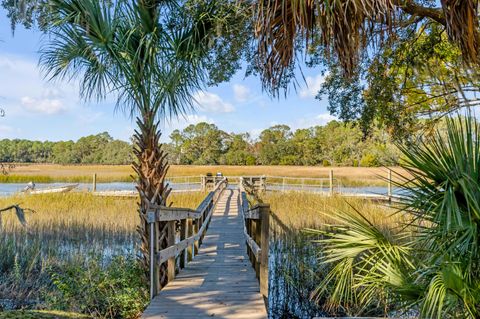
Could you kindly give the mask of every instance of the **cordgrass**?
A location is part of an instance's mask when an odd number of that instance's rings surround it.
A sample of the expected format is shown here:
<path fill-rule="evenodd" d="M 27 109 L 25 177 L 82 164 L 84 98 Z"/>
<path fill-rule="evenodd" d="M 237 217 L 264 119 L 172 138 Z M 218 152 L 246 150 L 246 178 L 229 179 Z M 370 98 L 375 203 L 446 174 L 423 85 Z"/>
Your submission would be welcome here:
<path fill-rule="evenodd" d="M 328 178 L 331 169 L 334 173 L 334 178 L 338 179 L 342 186 L 382 186 L 386 184 L 384 179 L 387 175 L 387 168 L 339 167 L 299 166 L 228 166 L 224 165 L 212 166 L 184 165 L 172 165 L 167 176 L 197 176 L 220 172 L 227 176 L 239 176 L 258 175 L 313 178 Z M 73 183 L 84 182 L 88 183 L 92 181 L 93 174 L 97 173 L 97 182 L 131 182 L 134 173 L 130 165 L 66 165 L 44 164 L 16 164 L 9 175 L 0 176 L 0 183 L 25 183 L 31 181 L 39 183 L 60 182 L 69 182 Z M 400 168 L 392 168 L 396 171 L 403 172 Z"/>
<path fill-rule="evenodd" d="M 26 213 L 27 227 L 22 227 L 13 210 L 1 214 L 0 237 L 0 299 L 13 300 L 17 306 L 28 306 L 37 303 L 43 308 L 46 296 L 51 296 L 53 290 L 51 276 L 53 270 L 62 269 L 67 265 L 82 265 L 94 260 L 106 265 L 118 255 L 133 259 L 139 253 L 138 244 L 139 236 L 136 231 L 139 220 L 137 209 L 137 198 L 97 197 L 91 193 L 77 193 L 29 195 L 20 195 L 0 198 L 0 207 L 6 207 L 13 204 L 36 211 Z M 168 197 L 175 207 L 197 208 L 207 194 L 199 192 L 175 193 Z"/>
<path fill-rule="evenodd" d="M 404 222 L 400 215 L 394 214 L 394 210 L 385 204 L 380 203 L 358 198 L 347 198 L 340 196 L 335 196 L 331 197 L 322 195 L 302 192 L 295 192 L 269 192 L 262 197 L 263 202 L 270 204 L 271 210 L 274 216 L 291 230 L 302 230 L 306 228 L 323 229 L 326 225 L 336 223 L 331 217 L 332 211 L 351 211 L 353 208 L 359 211 L 376 225 L 389 227 L 399 225 Z"/>

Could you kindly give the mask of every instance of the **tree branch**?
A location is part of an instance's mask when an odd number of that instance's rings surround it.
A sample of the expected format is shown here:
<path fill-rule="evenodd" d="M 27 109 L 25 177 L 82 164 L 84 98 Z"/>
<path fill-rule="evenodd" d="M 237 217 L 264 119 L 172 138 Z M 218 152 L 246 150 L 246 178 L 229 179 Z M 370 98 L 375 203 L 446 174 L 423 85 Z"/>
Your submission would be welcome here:
<path fill-rule="evenodd" d="M 440 8 L 425 7 L 416 3 L 412 0 L 394 0 L 394 4 L 402 10 L 408 14 L 420 17 L 426 17 L 431 19 L 445 26 L 446 26 L 446 21 L 443 10 Z"/>

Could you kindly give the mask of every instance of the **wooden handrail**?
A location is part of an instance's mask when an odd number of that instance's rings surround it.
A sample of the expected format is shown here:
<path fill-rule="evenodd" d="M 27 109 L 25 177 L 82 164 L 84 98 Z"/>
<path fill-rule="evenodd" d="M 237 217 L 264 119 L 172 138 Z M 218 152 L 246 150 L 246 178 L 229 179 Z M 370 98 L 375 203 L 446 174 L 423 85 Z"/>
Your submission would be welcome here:
<path fill-rule="evenodd" d="M 150 297 L 153 299 L 158 293 L 161 288 L 158 277 L 158 273 L 162 264 L 168 262 L 167 270 L 169 282 L 175 278 L 176 258 L 180 255 L 180 268 L 184 268 L 187 262 L 192 260 L 194 255 L 198 254 L 198 249 L 207 230 L 215 206 L 223 191 L 227 188 L 228 184 L 227 179 L 225 178 L 218 182 L 213 191 L 208 194 L 199 206 L 195 209 L 158 206 L 151 205 L 147 215 L 147 221 L 150 225 Z M 169 243 L 168 247 L 159 250 L 160 243 L 157 235 L 159 222 L 167 223 L 167 239 Z M 175 234 L 178 222 L 180 225 L 180 241 L 175 243 Z"/>
<path fill-rule="evenodd" d="M 269 220 L 270 212 L 270 208 L 269 204 L 261 203 L 249 208 L 249 205 L 246 194 L 243 190 L 240 194 L 240 209 L 242 213 L 244 233 L 245 235 L 247 247 L 247 253 L 253 266 L 255 269 L 257 277 L 260 282 L 260 291 L 264 297 L 266 302 L 268 301 L 268 265 L 269 243 L 270 224 Z"/>

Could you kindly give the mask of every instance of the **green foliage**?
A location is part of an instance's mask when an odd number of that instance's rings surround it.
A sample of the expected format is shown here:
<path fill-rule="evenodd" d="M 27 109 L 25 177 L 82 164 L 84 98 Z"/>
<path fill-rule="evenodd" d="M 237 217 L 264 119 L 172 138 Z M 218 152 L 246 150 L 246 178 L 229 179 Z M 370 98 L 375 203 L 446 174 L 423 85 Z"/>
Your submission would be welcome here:
<path fill-rule="evenodd" d="M 58 291 L 58 296 L 51 301 L 54 308 L 65 309 L 74 309 L 79 312 L 88 314 L 98 318 L 137 318 L 148 302 L 148 293 L 143 271 L 138 261 L 122 257 L 115 257 L 106 267 L 102 266 L 99 260 L 95 259 L 89 260 L 86 265 L 76 264 L 69 264 L 52 271 L 52 281 Z"/>
<path fill-rule="evenodd" d="M 38 141 L 20 140 L 16 139 L 12 140 L 5 139 L 0 141 L 0 162 L 44 163 L 73 164 L 130 164 L 133 158 L 132 147 L 129 143 L 119 140 L 114 140 L 108 133 L 104 132 L 96 135 L 92 135 L 80 138 L 77 142 L 67 141 L 52 142 L 48 141 L 42 142 Z"/>
<path fill-rule="evenodd" d="M 386 127 L 388 131 L 394 138 L 401 139 L 420 129 L 430 128 L 441 117 L 463 107 L 477 105 L 477 101 L 473 93 L 480 89 L 478 72 L 463 64 L 459 48 L 450 42 L 443 26 L 431 21 L 421 27 L 416 23 L 409 23 L 397 30 L 395 38 L 384 43 L 378 50 L 374 50 L 363 56 L 352 77 L 345 78 L 336 60 L 326 63 L 329 71 L 317 98 L 322 99 L 326 94 L 330 112 L 345 121 L 359 121 L 363 132 L 367 133 L 372 131 L 376 124 Z M 323 57 L 314 56 L 310 65 L 325 64 Z M 429 120 L 424 120 L 428 116 Z"/>
<path fill-rule="evenodd" d="M 379 166 L 379 161 L 377 157 L 376 157 L 372 154 L 366 153 L 362 158 L 360 162 L 360 166 L 365 167 L 372 167 Z"/>
<path fill-rule="evenodd" d="M 172 141 L 168 146 L 170 161 L 176 164 L 193 164 L 264 165 L 342 165 L 349 166 L 355 161 L 359 162 L 365 152 L 372 154 L 375 158 L 375 162 L 371 162 L 368 166 L 393 165 L 398 162 L 398 151 L 390 142 L 387 134 L 380 130 L 375 130 L 367 139 L 363 139 L 363 135 L 358 126 L 333 121 L 324 126 L 318 126 L 306 129 L 299 129 L 294 132 L 286 125 L 276 125 L 262 131 L 257 140 L 251 140 L 248 133 L 240 134 L 226 133 L 213 124 L 201 123 L 189 126 L 182 131 L 176 130 L 170 135 Z"/>
<path fill-rule="evenodd" d="M 422 138 L 418 143 L 399 147 L 405 157 L 402 166 L 410 175 L 397 185 L 404 192 L 405 196 L 397 216 L 407 218 L 405 227 L 398 229 L 381 228 L 376 226 L 359 211 L 349 212 L 337 212 L 334 216 L 336 222 L 329 231 L 319 231 L 325 238 L 321 240 L 324 263 L 333 264 L 332 270 L 319 287 L 319 295 L 325 292 L 321 287 L 333 281 L 336 288 L 330 298 L 332 304 L 341 307 L 356 304 L 366 307 L 380 303 L 387 307 L 417 309 L 421 318 L 479 318 L 480 312 L 480 125 L 474 117 L 446 119 L 446 133 L 438 129 L 432 136 Z"/>

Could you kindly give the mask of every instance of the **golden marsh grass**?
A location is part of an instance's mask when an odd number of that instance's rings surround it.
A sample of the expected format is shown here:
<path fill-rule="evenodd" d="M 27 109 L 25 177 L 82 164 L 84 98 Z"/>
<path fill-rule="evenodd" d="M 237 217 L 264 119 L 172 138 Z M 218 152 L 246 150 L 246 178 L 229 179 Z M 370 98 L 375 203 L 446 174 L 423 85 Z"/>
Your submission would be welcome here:
<path fill-rule="evenodd" d="M 209 172 L 214 174 L 219 171 L 228 176 L 236 176 L 261 175 L 295 177 L 328 178 L 330 170 L 334 170 L 334 175 L 344 186 L 361 186 L 359 185 L 371 186 L 384 185 L 385 183 L 382 178 L 386 177 L 386 168 L 344 167 L 293 166 L 228 166 L 224 165 L 212 166 L 188 165 L 171 165 L 168 176 L 196 176 L 203 175 Z M 128 182 L 132 181 L 133 171 L 129 165 L 65 165 L 43 164 L 17 164 L 15 168 L 6 176 L 0 176 L 0 182 L 28 182 L 32 180 L 39 182 L 91 182 L 93 174 L 96 173 L 98 182 L 112 182 L 117 181 Z M 398 168 L 392 168 L 396 171 L 403 173 L 405 172 Z"/>
<path fill-rule="evenodd" d="M 399 225 L 403 223 L 401 216 L 394 213 L 393 209 L 384 204 L 379 203 L 357 198 L 347 198 L 339 196 L 330 197 L 317 194 L 298 192 L 273 192 L 267 194 L 263 197 L 263 201 L 270 204 L 272 213 L 283 223 L 291 229 L 300 230 L 306 228 L 322 228 L 327 224 L 336 223 L 330 216 L 335 212 L 350 212 L 354 209 L 359 211 L 374 224 L 380 226 L 386 226 Z"/>

